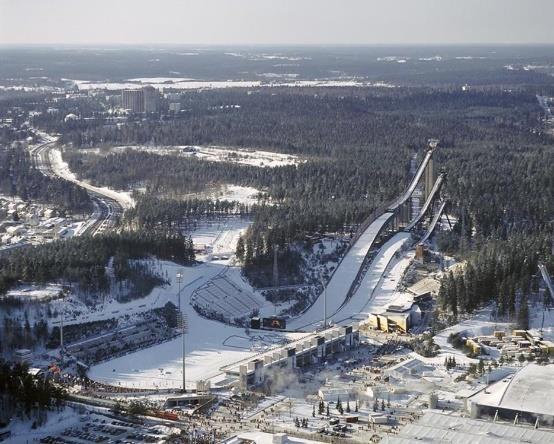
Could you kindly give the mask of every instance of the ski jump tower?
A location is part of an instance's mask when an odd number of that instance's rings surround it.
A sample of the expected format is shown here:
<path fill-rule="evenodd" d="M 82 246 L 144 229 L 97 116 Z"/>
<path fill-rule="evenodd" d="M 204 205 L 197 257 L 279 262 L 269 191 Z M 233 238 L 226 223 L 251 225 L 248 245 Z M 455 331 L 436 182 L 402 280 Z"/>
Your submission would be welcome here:
<path fill-rule="evenodd" d="M 421 210 L 427 211 L 432 201 L 436 196 L 445 178 L 445 174 L 443 173 L 436 177 L 433 158 L 433 154 L 438 145 L 439 140 L 434 139 L 429 140 L 429 147 L 408 188 L 403 194 L 390 205 L 388 211 L 394 212 L 395 216 L 394 221 L 395 228 L 404 228 L 409 226 L 410 222 L 419 217 L 418 215 L 412 213 L 412 202 L 413 194 L 420 183 L 423 185 L 423 195 L 425 202 Z"/>

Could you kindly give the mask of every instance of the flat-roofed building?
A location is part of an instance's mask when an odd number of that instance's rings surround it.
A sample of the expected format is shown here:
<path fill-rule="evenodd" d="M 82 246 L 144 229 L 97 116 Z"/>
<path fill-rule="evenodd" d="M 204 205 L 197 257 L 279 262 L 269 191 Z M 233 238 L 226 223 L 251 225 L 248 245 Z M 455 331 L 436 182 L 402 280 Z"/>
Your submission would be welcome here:
<path fill-rule="evenodd" d="M 447 414 L 428 412 L 417 421 L 402 427 L 397 435 L 387 436 L 379 442 L 386 444 L 413 444 L 414 442 L 441 443 L 502 444 L 519 443 L 540 444 L 554 442 L 554 431 L 550 429 L 535 429 L 531 426 L 517 425 L 474 419 Z"/>
<path fill-rule="evenodd" d="M 143 88 L 143 98 L 144 102 L 143 109 L 144 112 L 149 113 L 157 112 L 159 108 L 160 95 L 158 90 L 151 86 L 147 86 Z"/>
<path fill-rule="evenodd" d="M 128 111 L 135 113 L 140 113 L 144 112 L 144 94 L 143 90 L 137 89 L 127 89 L 121 91 L 121 104 L 122 108 Z"/>
<path fill-rule="evenodd" d="M 479 417 L 484 415 L 493 416 L 497 415 L 512 420 L 516 420 L 516 415 L 521 420 L 525 419 L 534 422 L 537 418 L 541 421 L 554 421 L 554 364 L 546 365 L 528 364 L 518 372 L 488 386 L 483 390 L 468 398 L 466 406 L 472 417 Z"/>

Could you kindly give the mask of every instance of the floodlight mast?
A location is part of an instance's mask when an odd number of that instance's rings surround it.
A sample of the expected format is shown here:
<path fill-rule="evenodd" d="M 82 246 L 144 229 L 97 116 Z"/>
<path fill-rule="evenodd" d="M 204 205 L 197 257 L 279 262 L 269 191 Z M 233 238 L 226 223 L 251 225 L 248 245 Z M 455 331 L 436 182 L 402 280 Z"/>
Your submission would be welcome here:
<path fill-rule="evenodd" d="M 179 287 L 178 294 L 178 313 L 177 320 L 178 328 L 181 329 L 182 337 L 182 387 L 183 393 L 186 393 L 186 371 L 185 373 L 186 361 L 185 357 L 186 355 L 186 343 L 185 338 L 187 326 L 186 317 L 181 308 L 181 284 L 183 276 L 183 272 L 178 272 L 176 275 Z"/>
<path fill-rule="evenodd" d="M 185 339 L 187 327 L 187 320 L 186 315 L 181 312 L 177 312 L 177 328 L 181 331 L 182 337 L 182 378 L 183 392 L 186 393 L 186 344 Z"/>
<path fill-rule="evenodd" d="M 324 280 L 323 275 L 320 270 L 319 276 L 321 283 L 323 287 L 324 292 L 323 295 L 323 303 L 324 301 L 323 308 L 323 312 L 324 310 L 323 317 L 323 328 L 325 329 L 327 326 L 327 311 L 326 307 L 327 301 L 327 286 Z"/>
<path fill-rule="evenodd" d="M 176 278 L 178 283 L 178 297 L 177 295 L 178 303 L 178 308 L 180 312 L 181 310 L 181 284 L 183 276 L 183 275 L 180 271 L 176 274 Z"/>
<path fill-rule="evenodd" d="M 185 341 L 186 335 L 186 319 L 183 315 L 182 324 L 182 368 L 183 382 L 182 380 L 183 388 L 183 393 L 186 393 L 186 375 L 185 371 L 186 365 L 185 366 L 186 346 L 186 339 Z"/>

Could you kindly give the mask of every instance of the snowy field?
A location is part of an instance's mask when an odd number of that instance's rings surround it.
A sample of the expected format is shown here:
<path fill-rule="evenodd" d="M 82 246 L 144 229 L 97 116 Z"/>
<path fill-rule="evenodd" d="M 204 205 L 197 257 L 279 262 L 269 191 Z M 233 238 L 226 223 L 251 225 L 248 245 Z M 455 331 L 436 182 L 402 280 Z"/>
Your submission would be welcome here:
<path fill-rule="evenodd" d="M 197 313 L 189 302 L 192 294 L 195 290 L 217 276 L 222 270 L 222 265 L 204 264 L 198 267 L 184 268 L 169 262 L 162 262 L 164 275 L 173 277 L 180 271 L 184 276 L 180 293 L 181 305 L 187 319 L 188 331 L 186 338 L 186 374 L 187 386 L 192 387 L 197 380 L 213 378 L 221 374 L 220 367 L 254 355 L 284 340 L 301 337 L 303 334 L 281 333 L 266 333 L 262 336 L 258 335 L 247 335 L 244 329 L 203 318 Z M 181 388 L 182 383 L 181 360 L 182 339 L 178 338 L 171 341 L 118 358 L 92 367 L 88 374 L 92 379 L 116 385 L 147 388 Z M 178 284 L 176 279 L 172 278 L 171 284 L 164 288 L 156 288 L 148 298 L 153 301 L 173 300 L 177 305 Z"/>
<path fill-rule="evenodd" d="M 21 284 L 5 293 L 7 298 L 16 298 L 22 301 L 45 301 L 57 298 L 62 290 L 62 286 L 57 284 L 40 285 L 32 284 Z"/>
<path fill-rule="evenodd" d="M 233 217 L 227 217 L 215 220 L 205 221 L 201 221 L 194 230 L 190 233 L 195 246 L 205 246 L 207 253 L 206 255 L 197 255 L 198 260 L 216 261 L 221 264 L 227 265 L 231 263 L 235 252 L 239 236 L 245 232 L 251 222 L 249 218 Z"/>
<path fill-rule="evenodd" d="M 190 90 L 237 88 L 278 87 L 388 87 L 386 88 L 395 87 L 392 84 L 383 82 L 373 82 L 362 80 L 353 79 L 339 80 L 305 80 L 283 81 L 240 81 L 238 80 L 214 81 L 190 80 L 181 78 L 174 78 L 172 82 L 166 78 L 142 78 L 137 80 L 141 80 L 135 82 L 130 79 L 125 82 L 94 82 L 83 80 L 70 80 L 79 90 L 83 91 L 99 89 L 114 90 L 118 90 L 138 88 L 145 86 L 151 86 L 161 90 L 165 88 L 169 89 Z"/>
<path fill-rule="evenodd" d="M 258 196 L 262 195 L 261 191 L 253 187 L 245 187 L 236 185 L 232 185 L 225 185 L 218 189 L 207 193 L 206 197 L 222 201 L 235 201 L 247 205 L 252 205 L 259 202 Z"/>
<path fill-rule="evenodd" d="M 529 312 L 530 314 L 530 327 L 533 332 L 538 334 L 542 326 L 542 335 L 545 340 L 549 340 L 554 341 L 554 309 L 543 309 L 542 304 L 538 305 L 530 306 Z"/>
<path fill-rule="evenodd" d="M 62 152 L 58 149 L 49 150 L 49 159 L 55 174 L 82 187 L 107 197 L 118 202 L 124 210 L 134 207 L 135 203 L 130 194 L 130 192 L 122 191 L 116 191 L 106 187 L 97 187 L 78 179 L 73 172 L 71 172 L 66 162 L 62 158 Z"/>
<path fill-rule="evenodd" d="M 134 145 L 127 145 L 110 148 L 108 152 L 120 152 L 128 149 L 162 155 L 168 155 L 186 157 L 192 157 L 214 162 L 227 162 L 262 167 L 276 167 L 302 164 L 304 160 L 295 155 L 280 153 L 258 149 L 251 149 L 220 146 L 156 146 Z M 94 149 L 90 149 L 83 152 L 91 152 L 97 154 L 101 154 L 106 152 L 105 150 Z"/>
<path fill-rule="evenodd" d="M 185 155 L 192 156 L 210 161 L 225 161 L 242 164 L 261 167 L 277 167 L 291 165 L 296 165 L 305 162 L 295 155 L 285 154 L 261 150 L 234 149 L 214 146 L 206 147 L 195 146 L 192 152 L 185 153 Z"/>

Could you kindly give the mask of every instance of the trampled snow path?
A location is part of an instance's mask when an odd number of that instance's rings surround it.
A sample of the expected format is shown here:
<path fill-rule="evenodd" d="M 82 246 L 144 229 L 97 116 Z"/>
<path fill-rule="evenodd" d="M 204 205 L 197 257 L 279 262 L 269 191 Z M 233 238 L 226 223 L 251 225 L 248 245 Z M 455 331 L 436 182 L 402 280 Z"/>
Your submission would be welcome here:
<path fill-rule="evenodd" d="M 84 188 L 102 195 L 119 203 L 124 210 L 131 208 L 136 204 L 128 192 L 120 191 L 116 191 L 106 187 L 97 187 L 78 179 L 73 172 L 70 171 L 68 164 L 64 161 L 60 150 L 56 148 L 49 151 L 49 157 L 50 163 L 55 174 Z"/>
<path fill-rule="evenodd" d="M 178 283 L 173 277 L 180 271 L 184 276 L 181 286 L 181 303 L 187 318 L 188 330 L 186 337 L 186 373 L 187 387 L 193 387 L 196 381 L 213 378 L 221 373 L 219 368 L 251 356 L 287 338 L 295 339 L 304 335 L 296 333 L 274 333 L 264 332 L 247 336 L 244 329 L 202 318 L 189 303 L 190 297 L 194 290 L 203 285 L 222 271 L 222 265 L 204 264 L 198 267 L 184 268 L 171 262 L 163 262 L 163 273 L 172 278 L 171 285 L 164 288 L 155 288 L 149 298 L 154 299 L 158 297 L 166 301 L 178 293 Z M 89 372 L 89 377 L 94 380 L 127 387 L 156 388 L 182 388 L 181 358 L 182 340 L 180 336 L 179 338 L 93 366 Z M 203 273 L 197 272 L 200 267 Z"/>
<path fill-rule="evenodd" d="M 381 230 L 393 215 L 393 213 L 385 213 L 375 220 L 366 230 L 358 240 L 347 253 L 332 276 L 327 286 L 327 313 L 329 319 L 333 318 L 343 303 L 352 283 L 355 279 L 360 268 L 374 241 Z M 317 324 L 322 324 L 324 302 L 321 294 L 314 303 L 305 313 L 289 322 L 289 329 L 312 329 L 316 328 Z"/>

